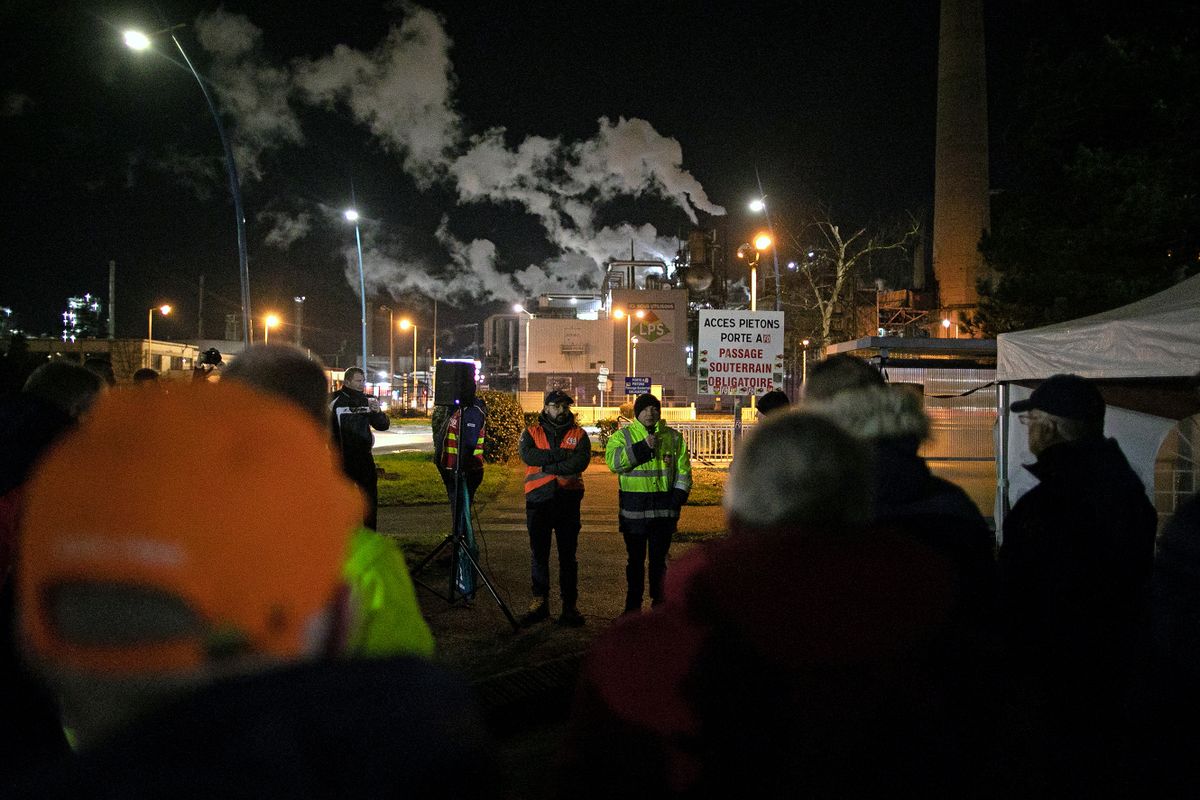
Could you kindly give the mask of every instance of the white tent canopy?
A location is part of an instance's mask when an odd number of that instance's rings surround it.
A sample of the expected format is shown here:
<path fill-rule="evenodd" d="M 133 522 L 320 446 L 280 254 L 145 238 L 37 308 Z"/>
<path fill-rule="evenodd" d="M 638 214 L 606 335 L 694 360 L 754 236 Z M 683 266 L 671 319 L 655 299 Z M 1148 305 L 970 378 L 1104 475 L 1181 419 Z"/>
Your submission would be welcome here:
<path fill-rule="evenodd" d="M 1039 380 L 1058 373 L 1072 373 L 1095 379 L 1119 379 L 1191 376 L 1200 371 L 1200 274 L 1146 299 L 1096 315 L 1040 328 L 999 335 L 997 349 L 997 381 Z"/>
<path fill-rule="evenodd" d="M 1200 371 L 1200 274 L 1151 297 L 1104 313 L 1036 329 L 999 335 L 997 345 L 997 380 L 1001 383 L 996 522 L 999 531 L 1006 509 L 1036 481 L 1021 465 L 1034 461 L 1028 450 L 1025 431 L 1006 410 L 1013 401 L 1030 396 L 1030 387 L 1013 384 L 1017 381 L 1036 383 L 1058 373 L 1073 373 L 1098 381 L 1109 405 L 1104 432 L 1116 439 L 1153 498 L 1155 460 L 1163 442 L 1180 417 L 1196 411 L 1185 402 L 1190 395 L 1179 383 Z"/>

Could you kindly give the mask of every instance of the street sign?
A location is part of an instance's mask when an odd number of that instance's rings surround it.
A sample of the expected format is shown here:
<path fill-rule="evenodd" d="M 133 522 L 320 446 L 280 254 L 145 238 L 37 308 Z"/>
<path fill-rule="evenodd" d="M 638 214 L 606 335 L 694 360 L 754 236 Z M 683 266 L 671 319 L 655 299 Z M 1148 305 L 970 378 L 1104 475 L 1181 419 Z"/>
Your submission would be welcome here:
<path fill-rule="evenodd" d="M 607 376 L 609 373 L 609 368 L 605 366 L 601 366 L 598 371 L 600 376 Z"/>
<path fill-rule="evenodd" d="M 651 388 L 651 377 L 625 377 L 625 393 L 628 395 L 635 395 L 649 393 Z"/>
<path fill-rule="evenodd" d="M 700 394 L 733 395 L 759 395 L 782 386 L 784 365 L 784 313 L 774 311 L 756 311 L 700 310 L 697 360 L 698 390 Z"/>

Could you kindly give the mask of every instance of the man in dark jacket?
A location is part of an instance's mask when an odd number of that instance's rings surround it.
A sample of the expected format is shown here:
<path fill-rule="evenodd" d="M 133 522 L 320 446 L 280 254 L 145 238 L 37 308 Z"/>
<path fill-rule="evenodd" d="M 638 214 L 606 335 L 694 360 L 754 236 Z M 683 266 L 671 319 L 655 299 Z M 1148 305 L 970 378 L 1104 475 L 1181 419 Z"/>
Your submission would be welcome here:
<path fill-rule="evenodd" d="M 367 504 L 364 510 L 364 525 L 374 530 L 377 526 L 377 474 L 372 452 L 374 441 L 373 429 L 385 432 L 390 425 L 387 415 L 381 411 L 378 400 L 365 394 L 365 374 L 361 368 L 351 367 L 345 371 L 342 387 L 331 395 L 329 404 L 335 441 L 342 455 L 344 472 L 367 494 Z"/>
<path fill-rule="evenodd" d="M 520 622 L 526 626 L 549 618 L 549 557 L 552 532 L 556 534 L 558 551 L 560 590 L 562 608 L 559 623 L 578 627 L 586 622 L 577 608 L 578 586 L 577 544 L 580 527 L 580 507 L 584 492 L 582 474 L 590 463 L 591 442 L 569 409 L 574 400 L 560 389 L 548 393 L 538 424 L 523 432 L 519 445 L 520 458 L 527 466 L 524 485 L 531 552 L 532 604 Z"/>
<path fill-rule="evenodd" d="M 1071 793 L 1103 788 L 1096 784 L 1080 785 L 1082 778 L 1104 781 L 1102 768 L 1112 764 L 1121 708 L 1139 638 L 1144 634 L 1147 590 L 1152 571 L 1157 517 L 1143 486 L 1114 439 L 1103 438 L 1105 403 L 1095 385 L 1077 375 L 1055 375 L 1043 382 L 1028 399 L 1010 405 L 1028 428 L 1029 448 L 1038 461 L 1027 467 L 1040 483 L 1018 500 L 1005 520 L 1000 559 L 1003 608 L 1015 675 L 1022 677 L 1022 695 L 1042 722 L 1034 727 L 1051 737 L 1043 748 L 1049 779 Z"/>

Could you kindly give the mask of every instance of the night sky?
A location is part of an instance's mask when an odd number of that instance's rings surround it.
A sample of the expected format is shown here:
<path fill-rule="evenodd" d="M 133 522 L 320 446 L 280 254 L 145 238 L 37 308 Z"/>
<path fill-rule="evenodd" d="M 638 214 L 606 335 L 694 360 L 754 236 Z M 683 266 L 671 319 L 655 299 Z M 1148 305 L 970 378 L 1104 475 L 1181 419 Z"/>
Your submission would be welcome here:
<path fill-rule="evenodd" d="M 118 336 L 144 336 L 146 308 L 171 301 L 178 313 L 155 324 L 155 338 L 195 336 L 198 275 L 206 275 L 205 333 L 220 338 L 226 313 L 238 313 L 237 259 L 232 209 L 215 128 L 193 77 L 179 66 L 169 38 L 157 38 L 156 52 L 135 53 L 122 45 L 120 32 L 131 25 L 150 31 L 186 22 L 176 34 L 199 70 L 209 78 L 237 151 L 247 217 L 253 312 L 279 311 L 290 321 L 293 295 L 305 294 L 306 343 L 322 354 L 356 346 L 358 310 L 352 228 L 339 217 L 354 190 L 362 214 L 370 298 L 428 323 L 433 296 L 442 301 L 439 323 L 447 331 L 545 291 L 586 289 L 597 281 L 603 259 L 628 254 L 632 237 L 639 257 L 669 257 L 694 221 L 746 235 L 761 222 L 746 210 L 758 169 L 771 206 L 781 217 L 818 201 L 852 223 L 929 211 L 932 202 L 938 3 L 835 2 L 753 3 L 282 3 L 224 2 L 6 4 L 0 22 L 4 38 L 0 121 L 6 157 L 0 182 L 6 221 L 0 298 L 30 334 L 56 333 L 67 294 L 107 292 L 107 263 L 117 261 Z M 1010 12 L 1033 5 L 1016 2 L 988 7 L 992 139 L 1001 141 L 1031 18 Z M 993 152 L 993 183 L 1006 171 L 1001 148 Z"/>

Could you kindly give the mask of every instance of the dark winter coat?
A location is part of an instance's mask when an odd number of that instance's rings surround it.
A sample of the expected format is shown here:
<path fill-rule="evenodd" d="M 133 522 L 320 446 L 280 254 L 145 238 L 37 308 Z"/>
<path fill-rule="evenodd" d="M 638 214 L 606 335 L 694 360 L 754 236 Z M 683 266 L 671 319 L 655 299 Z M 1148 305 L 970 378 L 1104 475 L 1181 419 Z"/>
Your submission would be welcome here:
<path fill-rule="evenodd" d="M 335 443 L 342 456 L 345 473 L 361 485 L 364 481 L 375 482 L 375 466 L 372 454 L 374 439 L 372 428 L 383 432 L 389 428 L 390 422 L 385 412 L 370 412 L 368 396 L 364 393 L 345 386 L 331 395 L 329 403 L 332 427 Z"/>
<path fill-rule="evenodd" d="M 1015 653 L 1054 671 L 1061 680 L 1074 682 L 1080 674 L 1094 675 L 1125 660 L 1136 628 L 1144 624 L 1146 594 L 1152 571 L 1157 517 L 1143 486 L 1114 439 L 1093 438 L 1049 446 L 1029 468 L 1040 483 L 1019 499 L 1006 518 L 1000 560 L 1004 614 Z"/>

